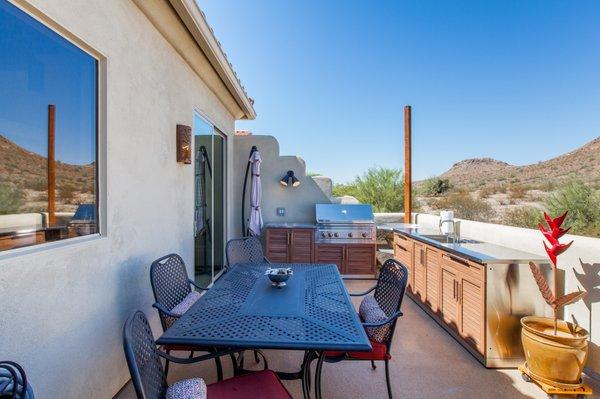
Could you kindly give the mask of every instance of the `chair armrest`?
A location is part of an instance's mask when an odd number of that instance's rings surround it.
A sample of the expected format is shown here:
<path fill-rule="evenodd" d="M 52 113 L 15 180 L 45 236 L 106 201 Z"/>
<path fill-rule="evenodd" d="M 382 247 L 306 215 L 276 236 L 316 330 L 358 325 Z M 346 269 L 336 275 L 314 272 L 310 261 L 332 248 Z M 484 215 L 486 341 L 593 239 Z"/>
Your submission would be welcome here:
<path fill-rule="evenodd" d="M 204 291 L 208 291 L 209 289 L 210 288 L 203 287 L 195 283 L 193 280 L 189 279 L 188 280 L 190 284 L 191 284 L 197 289 Z"/>
<path fill-rule="evenodd" d="M 152 306 L 157 309 L 162 313 L 166 315 L 174 318 L 178 318 L 182 316 L 180 315 L 175 314 L 170 311 L 163 305 L 158 302 L 155 302 Z"/>
<path fill-rule="evenodd" d="M 401 316 L 403 316 L 403 314 L 401 311 L 397 311 L 397 312 L 390 316 L 385 320 L 380 322 L 372 323 L 360 323 L 365 327 L 379 327 L 389 323 Z"/>
<path fill-rule="evenodd" d="M 366 291 L 362 293 L 358 293 L 354 294 L 351 293 L 348 295 L 353 296 L 364 296 L 373 291 L 377 286 L 377 284 Z"/>

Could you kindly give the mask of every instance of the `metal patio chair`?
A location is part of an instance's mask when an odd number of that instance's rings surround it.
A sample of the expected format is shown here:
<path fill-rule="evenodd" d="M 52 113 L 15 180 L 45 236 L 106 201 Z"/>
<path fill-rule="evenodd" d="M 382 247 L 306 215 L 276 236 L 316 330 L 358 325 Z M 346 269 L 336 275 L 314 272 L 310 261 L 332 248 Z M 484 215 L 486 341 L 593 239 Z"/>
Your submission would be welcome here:
<path fill-rule="evenodd" d="M 182 398 L 198 397 L 205 398 L 238 399 L 245 398 L 282 399 L 288 399 L 292 398 L 275 373 L 270 370 L 264 370 L 235 377 L 206 386 L 203 380 L 197 378 L 179 381 L 169 386 L 166 379 L 166 374 L 161 361 L 161 357 L 173 362 L 184 364 L 189 364 L 222 356 L 232 355 L 229 350 L 191 358 L 177 358 L 158 350 L 149 324 L 143 312 L 137 311 L 129 316 L 124 326 L 123 333 L 123 342 L 125 355 L 137 397 L 141 399 L 164 399 L 170 389 L 169 397 Z M 191 396 L 192 392 L 200 396 Z"/>
<path fill-rule="evenodd" d="M 11 361 L 0 361 L 0 398 L 23 399 L 34 399 L 34 395 L 32 387 L 29 384 L 24 370 L 18 363 Z"/>
<path fill-rule="evenodd" d="M 377 323 L 362 323 L 364 327 L 380 327 L 388 324 L 390 327 L 382 342 L 376 342 L 371 340 L 372 351 L 368 352 L 343 352 L 329 351 L 325 352 L 324 361 L 330 363 L 348 360 L 370 361 L 373 370 L 376 369 L 375 361 L 384 361 L 385 365 L 386 380 L 388 395 L 390 399 L 392 398 L 392 394 L 389 371 L 390 350 L 392 345 L 392 341 L 398 317 L 403 315 L 400 310 L 407 283 L 408 273 L 406 266 L 394 259 L 388 259 L 382 266 L 376 285 L 365 292 L 358 294 L 349 294 L 352 296 L 365 296 L 374 290 L 374 298 L 387 317 L 387 319 Z M 317 369 L 317 378 L 320 378 L 321 369 Z"/>
<path fill-rule="evenodd" d="M 166 331 L 181 315 L 175 314 L 171 311 L 186 298 L 186 296 L 192 292 L 193 288 L 203 291 L 209 290 L 198 285 L 192 280 L 188 278 L 187 270 L 183 260 L 178 254 L 169 254 L 158 259 L 153 262 L 150 269 L 150 278 L 155 300 L 153 307 L 158 310 L 163 331 Z M 199 351 L 214 352 L 217 348 L 174 346 L 165 348 L 167 354 L 174 350 L 190 351 L 190 357 L 192 357 L 194 351 Z M 222 380 L 222 367 L 218 356 L 215 360 L 219 380 Z M 165 373 L 168 374 L 169 362 L 167 358 L 165 366 Z"/>
<path fill-rule="evenodd" d="M 230 268 L 234 265 L 240 263 L 270 263 L 264 255 L 261 240 L 257 237 L 252 236 L 250 237 L 238 238 L 229 240 L 226 245 L 226 253 L 227 267 Z"/>

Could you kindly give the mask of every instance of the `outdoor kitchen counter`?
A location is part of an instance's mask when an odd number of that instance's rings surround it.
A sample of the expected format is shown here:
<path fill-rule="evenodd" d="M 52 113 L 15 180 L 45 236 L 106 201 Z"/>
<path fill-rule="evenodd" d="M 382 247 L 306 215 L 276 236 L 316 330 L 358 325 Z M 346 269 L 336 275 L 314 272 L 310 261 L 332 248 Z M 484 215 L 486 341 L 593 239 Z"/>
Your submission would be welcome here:
<path fill-rule="evenodd" d="M 263 228 L 316 228 L 316 227 L 315 223 L 307 222 L 269 222 L 264 224 Z"/>
<path fill-rule="evenodd" d="M 455 244 L 451 243 L 443 243 L 427 237 L 427 235 L 441 235 L 440 231 L 436 229 L 419 227 L 415 225 L 397 224 L 390 223 L 376 226 L 378 229 L 391 231 L 398 233 L 461 257 L 483 264 L 526 264 L 530 261 L 547 262 L 547 258 L 542 256 L 526 252 L 516 249 L 479 241 L 475 242 L 459 243 Z"/>

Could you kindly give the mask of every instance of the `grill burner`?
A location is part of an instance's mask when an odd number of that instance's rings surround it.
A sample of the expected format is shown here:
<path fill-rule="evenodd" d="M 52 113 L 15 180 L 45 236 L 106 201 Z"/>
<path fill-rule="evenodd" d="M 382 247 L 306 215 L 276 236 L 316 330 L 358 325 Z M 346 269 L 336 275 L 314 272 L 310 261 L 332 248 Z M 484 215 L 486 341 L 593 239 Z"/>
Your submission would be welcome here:
<path fill-rule="evenodd" d="M 376 243 L 376 232 L 374 218 L 371 205 L 365 204 L 316 204 L 315 208 L 316 220 L 317 224 L 315 240 L 318 243 Z"/>

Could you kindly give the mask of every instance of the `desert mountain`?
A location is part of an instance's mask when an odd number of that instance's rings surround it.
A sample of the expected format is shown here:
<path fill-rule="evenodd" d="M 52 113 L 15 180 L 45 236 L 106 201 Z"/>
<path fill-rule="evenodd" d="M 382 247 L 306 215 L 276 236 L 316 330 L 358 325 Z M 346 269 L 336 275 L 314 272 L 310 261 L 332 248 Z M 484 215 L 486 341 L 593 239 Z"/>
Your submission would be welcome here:
<path fill-rule="evenodd" d="M 533 188 L 564 179 L 575 177 L 596 186 L 600 186 L 600 136 L 592 141 L 575 150 L 548 160 L 529 165 L 517 166 L 489 158 L 479 158 L 462 160 L 438 177 L 449 179 L 456 188 L 476 188 L 497 185 L 527 185 Z"/>

